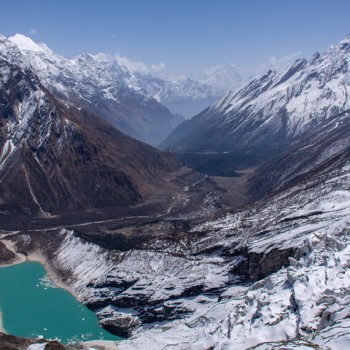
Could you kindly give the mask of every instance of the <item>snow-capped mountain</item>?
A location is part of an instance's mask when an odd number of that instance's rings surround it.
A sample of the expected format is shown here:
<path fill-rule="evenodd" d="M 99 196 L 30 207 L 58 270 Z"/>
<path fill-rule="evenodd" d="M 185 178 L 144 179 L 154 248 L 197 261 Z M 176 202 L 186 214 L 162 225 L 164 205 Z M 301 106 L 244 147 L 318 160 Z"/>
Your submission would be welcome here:
<path fill-rule="evenodd" d="M 197 81 L 186 78 L 174 80 L 164 80 L 160 83 L 164 85 L 157 84 L 154 92 L 156 97 L 158 93 L 157 91 L 161 91 L 158 99 L 171 110 L 181 114 L 188 118 L 195 116 L 200 111 L 211 105 L 223 95 L 240 87 L 247 81 L 249 76 L 244 72 L 235 66 L 230 64 L 224 64 L 209 68 L 206 72 L 204 79 Z"/>
<path fill-rule="evenodd" d="M 180 167 L 178 160 L 170 155 L 159 151 L 122 133 L 104 121 L 88 112 L 60 102 L 42 85 L 36 75 L 28 69 L 23 70 L 0 58 L 0 213 L 6 217 L 20 213 L 50 217 L 51 213 L 63 212 L 67 210 L 116 206 L 125 207 L 138 203 L 150 192 L 154 181 L 165 177 L 168 172 Z"/>
<path fill-rule="evenodd" d="M 168 109 L 153 99 L 137 92 L 128 85 L 121 77 L 128 77 L 129 83 L 133 80 L 133 76 L 116 62 L 105 63 L 100 57 L 96 58 L 90 55 L 84 55 L 71 59 L 58 55 L 42 43 L 35 43 L 29 38 L 19 34 L 10 38 L 0 37 L 0 56 L 12 63 L 18 65 L 24 69 L 30 69 L 38 75 L 42 83 L 51 93 L 69 103 L 87 108 L 95 114 L 103 118 L 127 134 L 151 144 L 156 145 L 183 119 L 178 116 L 172 115 Z"/>
<path fill-rule="evenodd" d="M 11 61 L 16 58 L 18 63 L 29 66 L 39 75 L 42 81 L 57 92 L 67 95 L 69 89 L 86 99 L 95 101 L 97 97 L 92 98 L 92 94 L 97 95 L 96 88 L 100 90 L 100 98 L 116 100 L 118 89 L 125 88 L 135 92 L 149 99 L 154 99 L 166 106 L 174 113 L 191 117 L 211 104 L 224 94 L 241 86 L 247 79 L 247 74 L 235 66 L 230 64 L 219 65 L 208 69 L 204 80 L 195 80 L 184 76 L 172 77 L 157 74 L 147 68 L 141 69 L 138 64 L 134 64 L 120 55 L 114 55 L 101 53 L 97 54 L 82 54 L 71 59 L 61 56 L 54 52 L 43 43 L 36 43 L 31 39 L 19 33 L 7 40 L 13 44 L 11 48 L 5 37 L 1 38 L 2 46 L 1 50 L 3 58 L 10 54 Z M 82 89 L 80 84 L 89 82 L 90 89 Z M 21 58 L 15 47 L 17 47 L 25 58 Z M 58 78 L 65 81 L 53 83 Z M 173 117 L 175 125 L 179 120 Z"/>
<path fill-rule="evenodd" d="M 227 92 L 235 90 L 240 87 L 247 82 L 248 78 L 248 74 L 240 69 L 236 66 L 232 64 L 224 64 L 209 68 L 206 72 L 206 78 L 202 81 L 211 86 L 212 86 L 217 96 L 221 96 L 227 93 Z"/>
<path fill-rule="evenodd" d="M 185 78 L 175 80 L 163 80 L 166 84 L 159 96 L 159 100 L 171 110 L 179 113 L 187 117 L 191 117 L 212 104 L 223 95 L 230 91 L 236 90 L 249 80 L 249 75 L 234 65 L 230 64 L 222 64 L 210 68 L 206 70 L 204 79 L 197 81 L 191 79 Z M 156 94 L 160 85 L 157 85 Z"/>
<path fill-rule="evenodd" d="M 338 44 L 332 47 L 323 54 L 316 53 L 310 60 L 298 59 L 283 75 L 271 70 L 253 80 L 237 91 L 229 93 L 209 108 L 190 120 L 184 122 L 176 128 L 163 144 L 163 147 L 188 150 L 202 150 L 206 149 L 221 150 L 229 150 L 242 147 L 281 144 L 291 141 L 296 137 L 318 125 L 322 122 L 350 108 L 348 96 L 350 88 L 350 35 Z"/>

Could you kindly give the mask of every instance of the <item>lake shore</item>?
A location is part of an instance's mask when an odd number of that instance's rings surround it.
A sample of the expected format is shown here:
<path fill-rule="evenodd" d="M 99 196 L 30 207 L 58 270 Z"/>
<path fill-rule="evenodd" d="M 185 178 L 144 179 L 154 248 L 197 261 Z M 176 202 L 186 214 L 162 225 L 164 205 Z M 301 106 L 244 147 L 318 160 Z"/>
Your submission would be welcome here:
<path fill-rule="evenodd" d="M 8 263 L 2 263 L 0 264 L 0 268 L 2 267 L 6 267 L 22 263 L 26 261 L 27 260 L 25 256 L 23 254 L 19 254 L 15 251 L 14 247 L 14 243 L 12 241 L 6 240 L 1 239 L 1 242 L 5 245 L 7 249 L 15 254 L 15 259 Z M 1 309 L 0 311 L 0 332 L 7 334 L 5 333 L 7 333 L 3 326 L 3 319 Z"/>
<path fill-rule="evenodd" d="M 107 350 L 118 350 L 118 347 L 117 342 L 113 341 L 97 340 L 92 340 L 94 341 L 90 341 L 81 343 L 79 344 L 86 346 L 90 349 L 96 347 L 96 349 Z"/>
<path fill-rule="evenodd" d="M 76 298 L 78 298 L 67 285 L 63 283 L 61 279 L 48 262 L 45 257 L 38 253 L 32 253 L 25 255 L 16 251 L 15 246 L 15 242 L 14 242 L 3 237 L 4 238 L 0 238 L 1 242 L 6 246 L 6 248 L 15 254 L 16 258 L 12 261 L 8 263 L 4 263 L 0 264 L 0 268 L 14 265 L 22 263 L 28 261 L 39 262 L 44 268 L 49 277 L 53 284 L 60 288 L 64 289 L 70 293 Z"/>
<path fill-rule="evenodd" d="M 26 261 L 27 259 L 25 255 L 17 252 L 14 247 L 15 243 L 9 240 L 8 240 L 1 238 L 1 242 L 5 245 L 7 249 L 13 253 L 14 253 L 15 257 L 15 259 L 7 263 L 0 263 L 0 268 L 2 267 L 6 267 L 14 265 L 19 264 Z"/>
<path fill-rule="evenodd" d="M 67 291 L 76 299 L 78 300 L 77 296 L 73 292 L 68 285 L 63 282 L 59 274 L 52 266 L 45 256 L 37 252 L 27 254 L 23 253 L 17 251 L 15 243 L 11 240 L 9 235 L 0 237 L 0 241 L 6 246 L 6 248 L 10 251 L 15 255 L 15 258 L 8 262 L 0 264 L 0 268 L 20 264 L 24 262 L 37 262 L 41 264 L 45 270 L 50 280 L 54 285 Z M 117 342 L 113 340 L 101 340 L 97 339 L 79 343 L 80 346 L 83 346 L 83 349 L 90 349 L 92 348 L 102 350 L 118 350 Z M 0 332 L 6 333 L 6 332 L 3 326 L 2 315 L 0 309 Z"/>
<path fill-rule="evenodd" d="M 2 313 L 0 309 L 0 332 L 5 333 L 6 333 L 5 329 L 3 327 L 2 317 Z"/>

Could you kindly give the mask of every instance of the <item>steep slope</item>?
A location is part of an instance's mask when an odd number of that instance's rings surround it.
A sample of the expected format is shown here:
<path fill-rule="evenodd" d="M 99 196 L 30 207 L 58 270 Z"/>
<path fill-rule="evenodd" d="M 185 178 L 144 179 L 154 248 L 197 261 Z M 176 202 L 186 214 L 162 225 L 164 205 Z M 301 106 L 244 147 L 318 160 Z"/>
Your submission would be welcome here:
<path fill-rule="evenodd" d="M 53 213 L 71 209 L 135 205 L 144 199 L 167 173 L 178 168 L 180 164 L 174 157 L 154 149 L 123 134 L 94 115 L 70 106 L 64 105 L 52 96 L 41 84 L 35 74 L 28 70 L 24 71 L 4 60 L 0 60 L 0 205 L 2 214 L 18 212 L 48 216 Z"/>
<path fill-rule="evenodd" d="M 141 94 L 131 88 L 123 79 L 127 73 L 114 61 L 106 63 L 89 55 L 85 55 L 72 59 L 60 56 L 51 50 L 44 44 L 38 44 L 23 35 L 18 34 L 10 38 L 0 37 L 0 56 L 25 69 L 31 69 L 38 75 L 43 85 L 53 94 L 69 103 L 89 109 L 93 113 L 97 114 L 124 132 L 147 143 L 155 145 L 162 141 L 165 137 L 183 118 L 171 114 L 169 110 L 152 98 Z"/>
<path fill-rule="evenodd" d="M 164 142 L 161 147 L 182 150 L 212 150 L 223 151 L 258 146 L 282 145 L 289 142 L 306 131 L 313 128 L 322 122 L 348 109 L 350 104 L 348 97 L 350 86 L 349 61 L 350 57 L 350 35 L 337 45 L 333 46 L 321 55 L 316 53 L 308 62 L 304 59 L 299 59 L 290 67 L 288 71 L 281 75 L 271 70 L 253 80 L 238 91 L 230 93 L 209 108 L 190 120 L 180 124 Z"/>
<path fill-rule="evenodd" d="M 275 161 L 264 164 L 258 168 L 254 177 L 251 181 L 252 185 L 251 190 L 252 195 L 260 197 L 273 192 L 282 191 L 308 176 L 312 175 L 316 172 L 321 172 L 325 174 L 340 164 L 348 155 L 348 149 L 350 146 L 350 110 L 344 110 L 344 111 L 331 117 L 313 129 L 307 131 L 302 135 L 279 157 Z"/>

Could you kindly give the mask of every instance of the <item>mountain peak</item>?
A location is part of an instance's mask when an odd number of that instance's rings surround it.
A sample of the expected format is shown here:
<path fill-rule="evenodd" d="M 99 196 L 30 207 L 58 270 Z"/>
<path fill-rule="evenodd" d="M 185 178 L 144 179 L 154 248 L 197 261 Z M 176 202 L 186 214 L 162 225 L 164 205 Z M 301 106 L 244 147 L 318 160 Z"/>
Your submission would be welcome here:
<path fill-rule="evenodd" d="M 348 34 L 345 38 L 340 41 L 338 45 L 335 46 L 343 50 L 345 49 L 349 50 L 350 44 L 350 34 Z"/>
<path fill-rule="evenodd" d="M 13 36 L 8 38 L 8 40 L 15 44 L 22 51 L 27 51 L 40 52 L 44 51 L 43 47 L 36 43 L 30 38 L 18 33 Z"/>

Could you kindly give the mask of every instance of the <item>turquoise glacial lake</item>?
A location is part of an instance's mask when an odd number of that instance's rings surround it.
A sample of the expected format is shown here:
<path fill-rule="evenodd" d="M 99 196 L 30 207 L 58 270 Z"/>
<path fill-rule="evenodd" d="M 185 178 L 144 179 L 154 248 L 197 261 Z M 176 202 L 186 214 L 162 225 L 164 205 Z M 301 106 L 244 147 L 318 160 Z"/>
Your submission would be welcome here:
<path fill-rule="evenodd" d="M 23 337 L 35 337 L 42 336 L 47 339 L 59 339 L 64 343 L 101 339 L 106 340 L 120 340 L 122 339 L 111 334 L 99 326 L 97 317 L 94 313 L 79 302 L 68 292 L 61 288 L 55 287 L 49 279 L 43 266 L 37 262 L 26 262 L 20 264 L 0 268 L 0 308 L 2 315 L 3 327 L 7 333 Z"/>

